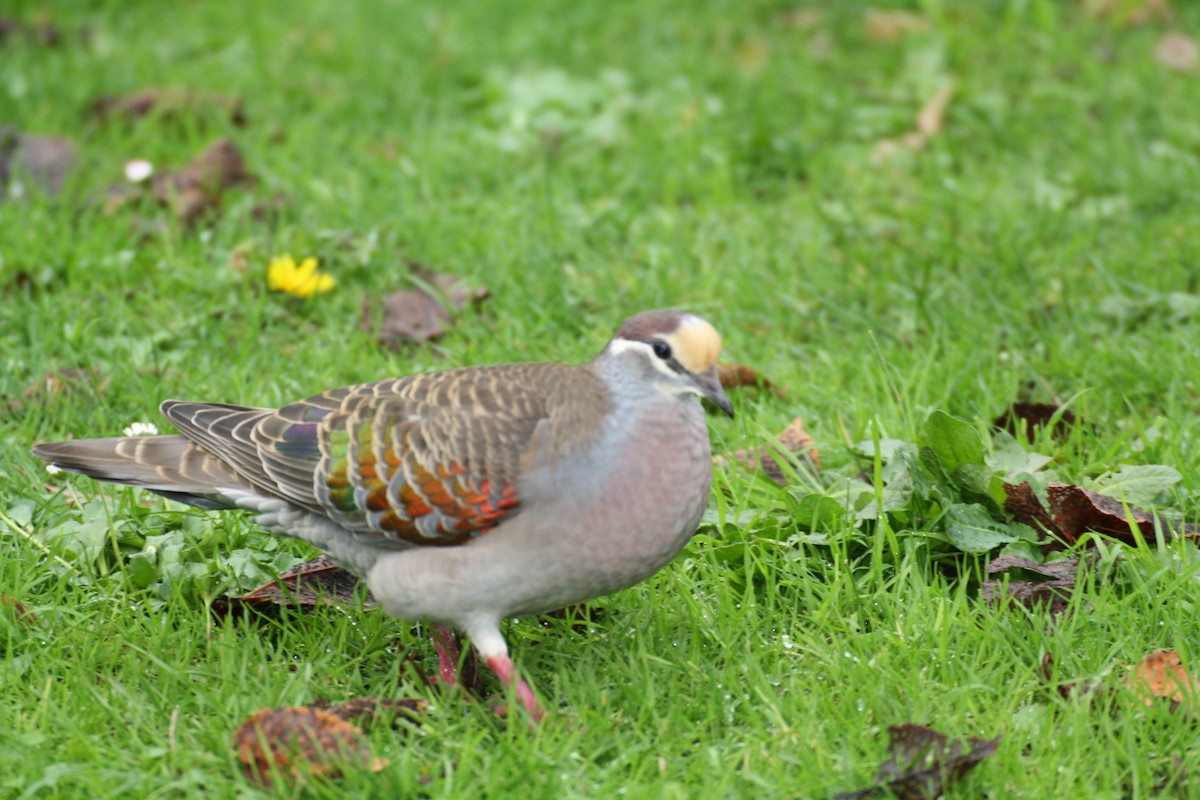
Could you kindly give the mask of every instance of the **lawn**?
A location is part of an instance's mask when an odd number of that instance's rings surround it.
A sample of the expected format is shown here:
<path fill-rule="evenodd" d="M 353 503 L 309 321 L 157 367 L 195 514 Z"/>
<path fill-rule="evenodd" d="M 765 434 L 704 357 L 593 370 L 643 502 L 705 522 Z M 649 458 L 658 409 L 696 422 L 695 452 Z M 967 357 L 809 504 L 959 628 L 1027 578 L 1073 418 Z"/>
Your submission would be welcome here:
<path fill-rule="evenodd" d="M 1122 468 L 1161 466 L 1136 506 L 1175 519 L 1200 520 L 1200 66 L 1200 6 L 1180 0 L 976 2 L 869 3 L 534 2 L 15 2 L 0 17 L 0 167 L 19 149 L 14 136 L 69 138 L 73 155 L 56 196 L 14 164 L 0 206 L 0 512 L 0 797 L 828 797 L 870 786 L 887 755 L 888 727 L 916 722 L 957 740 L 1001 738 L 996 752 L 947 788 L 947 797 L 1087 798 L 1200 797 L 1194 680 L 1177 703 L 1140 696 L 1126 676 L 1148 652 L 1176 650 L 1184 671 L 1200 669 L 1200 555 L 1190 540 L 1085 534 L 1073 546 L 1085 564 L 1062 606 L 989 600 L 981 586 L 994 557 L 1063 558 L 1036 545 L 1055 537 L 1013 523 L 997 480 L 1026 472 L 1040 493 L 1053 482 L 1103 489 Z M 223 615 L 213 608 L 316 552 L 261 532 L 244 516 L 192 510 L 143 493 L 49 472 L 28 451 L 34 442 L 122 433 L 171 397 L 272 407 L 335 386 L 465 364 L 590 358 L 629 314 L 668 305 L 700 311 L 724 334 L 724 360 L 748 365 L 781 389 L 732 389 L 736 419 L 709 414 L 715 452 L 768 442 L 797 416 L 819 451 L 820 471 L 789 461 L 784 487 L 729 461 L 719 466 L 706 524 L 681 556 L 646 583 L 592 603 L 592 621 L 519 619 L 505 629 L 515 660 L 552 712 L 541 726 L 497 719 L 488 707 L 424 685 L 437 660 L 421 628 L 354 604 Z M 430 699 L 421 725 L 373 725 L 364 734 L 377 767 L 312 781 L 281 776 L 267 789 L 243 776 L 233 733 L 257 709 L 366 697 Z M 457 276 L 490 297 L 457 310 L 443 337 L 415 344 L 381 344 L 385 297 L 429 280 L 426 270 Z M 219 139 L 236 147 L 250 176 L 227 188 L 210 174 L 183 199 L 181 170 Z M 302 299 L 268 288 L 268 264 L 284 255 L 316 259 L 335 286 Z M 1057 405 L 1076 422 L 1008 437 L 992 423 L 1019 399 Z M 145 117 L 101 99 L 153 89 L 157 104 Z M 962 538 L 964 506 L 974 506 L 987 540 Z M 951 440 L 979 448 L 955 471 Z M 155 177 L 132 182 L 132 161 L 149 161 Z"/>

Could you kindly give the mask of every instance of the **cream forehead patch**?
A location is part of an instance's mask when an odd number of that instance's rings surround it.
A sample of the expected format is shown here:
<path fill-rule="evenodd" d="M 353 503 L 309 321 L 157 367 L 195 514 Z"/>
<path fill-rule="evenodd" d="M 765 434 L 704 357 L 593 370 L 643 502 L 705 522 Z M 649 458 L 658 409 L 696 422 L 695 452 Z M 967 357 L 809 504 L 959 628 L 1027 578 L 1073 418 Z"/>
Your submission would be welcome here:
<path fill-rule="evenodd" d="M 704 372 L 715 365 L 721 349 L 721 337 L 713 326 L 702 318 L 692 315 L 685 315 L 675 331 L 663 337 L 672 347 L 675 357 L 684 368 L 695 374 Z"/>

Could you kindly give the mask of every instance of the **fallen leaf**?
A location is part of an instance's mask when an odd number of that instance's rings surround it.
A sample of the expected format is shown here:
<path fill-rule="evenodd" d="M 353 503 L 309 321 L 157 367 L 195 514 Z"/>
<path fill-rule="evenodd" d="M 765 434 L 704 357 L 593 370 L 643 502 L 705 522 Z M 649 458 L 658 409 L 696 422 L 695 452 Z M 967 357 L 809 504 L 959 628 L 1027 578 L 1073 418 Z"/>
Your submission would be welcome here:
<path fill-rule="evenodd" d="M 1127 677 L 1126 686 L 1149 707 L 1161 699 L 1170 700 L 1173 710 L 1187 698 L 1194 701 L 1200 691 L 1200 686 L 1195 679 L 1183 666 L 1179 653 L 1173 650 L 1160 650 L 1148 654 L 1142 658 Z"/>
<path fill-rule="evenodd" d="M 112 94 L 99 97 L 89 106 L 89 114 L 100 122 L 105 123 L 120 119 L 130 122 L 153 116 L 165 119 L 177 119 L 185 115 L 202 120 L 205 115 L 215 112 L 227 118 L 236 126 L 244 126 L 247 121 L 242 98 L 222 93 L 193 91 L 170 88 L 148 88 L 125 94 Z"/>
<path fill-rule="evenodd" d="M 36 620 L 36 615 L 29 611 L 28 607 L 22 602 L 6 595 L 0 594 L 0 608 L 6 609 L 19 624 L 26 626 L 33 624 Z"/>
<path fill-rule="evenodd" d="M 234 742 L 247 779 L 268 787 L 272 768 L 288 772 L 295 781 L 314 776 L 336 777 L 345 768 L 355 768 L 378 772 L 386 766 L 386 762 L 373 757 L 360 729 L 329 711 L 311 707 L 263 709 L 252 715 L 234 734 Z"/>
<path fill-rule="evenodd" d="M 1200 60 L 1200 49 L 1195 40 L 1179 32 L 1170 32 L 1162 36 L 1157 42 L 1154 52 L 1154 58 L 1157 63 L 1176 72 L 1191 72 L 1195 71 Z"/>
<path fill-rule="evenodd" d="M 10 127 L 0 127 L 0 189 L 7 188 L 7 193 L 11 196 L 24 191 L 24 181 L 28 181 L 48 196 L 55 196 L 60 192 L 67 177 L 74 169 L 77 159 L 77 148 L 73 141 L 65 137 L 49 137 L 21 133 Z"/>
<path fill-rule="evenodd" d="M 1064 545 L 1074 544 L 1084 533 L 1091 531 L 1108 535 L 1130 544 L 1137 543 L 1130 526 L 1130 520 L 1145 538 L 1152 539 L 1156 536 L 1156 524 L 1167 538 L 1178 536 L 1189 538 L 1200 538 L 1200 525 L 1165 519 L 1144 511 L 1127 506 L 1117 499 L 1070 484 L 1052 483 L 1047 485 L 1048 513 L 1027 482 L 1017 485 L 1004 483 L 1006 495 L 1005 508 L 1018 521 L 1049 533 L 1062 540 L 1048 544 L 1047 549 L 1060 549 Z"/>
<path fill-rule="evenodd" d="M 901 10 L 887 10 L 870 8 L 864 12 L 863 18 L 867 36 L 874 41 L 884 43 L 895 42 L 907 35 L 926 31 L 931 28 L 929 20 L 918 13 Z"/>
<path fill-rule="evenodd" d="M 482 302 L 490 298 L 490 292 L 484 287 L 474 288 L 463 278 L 443 273 L 438 273 L 414 261 L 407 261 L 414 280 L 419 284 L 417 288 L 392 293 L 386 297 L 379 336 L 380 343 L 395 350 L 405 343 L 417 343 L 438 337 L 445 333 L 452 318 L 452 312 L 461 310 L 469 304 Z M 369 325 L 370 309 L 366 304 L 360 319 L 360 326 Z"/>
<path fill-rule="evenodd" d="M 417 262 L 409 260 L 407 262 L 414 279 L 423 284 L 420 288 L 433 290 L 433 294 L 438 295 L 447 303 L 452 311 L 462 310 L 469 304 L 477 304 L 490 299 L 490 291 L 485 287 L 474 287 L 465 278 L 445 273 L 438 273 Z"/>
<path fill-rule="evenodd" d="M 949 784 L 957 781 L 998 749 L 1002 737 L 990 739 L 971 738 L 950 743 L 945 735 L 927 727 L 909 723 L 889 727 L 889 759 L 882 764 L 876 775 L 876 785 L 858 791 L 838 794 L 835 800 L 859 800 L 876 797 L 894 797 L 900 800 L 930 800 L 941 797 Z"/>
<path fill-rule="evenodd" d="M 1031 438 L 1035 430 L 1053 424 L 1051 434 L 1057 438 L 1062 438 L 1066 436 L 1070 428 L 1077 423 L 1078 419 L 1074 412 L 1055 403 L 1047 403 L 1027 401 L 1017 401 L 992 422 L 993 426 L 1007 431 L 1015 437 Z"/>
<path fill-rule="evenodd" d="M 241 152 L 231 140 L 223 138 L 213 143 L 182 169 L 174 173 L 168 172 L 156 176 L 152 183 L 153 196 L 160 202 L 171 206 L 180 222 L 186 225 L 194 224 L 206 211 L 217 209 L 225 192 L 232 188 L 251 184 L 255 180 L 246 165 Z"/>
<path fill-rule="evenodd" d="M 1155 537 L 1156 521 L 1168 538 L 1173 536 L 1194 537 L 1200 536 L 1200 525 L 1167 520 L 1144 511 L 1129 507 L 1112 497 L 1083 489 L 1075 485 L 1051 483 L 1047 485 L 1048 500 L 1055 523 L 1066 542 L 1072 545 L 1084 532 L 1093 531 L 1109 535 L 1128 543 L 1136 542 L 1131 530 L 1130 519 L 1143 536 L 1151 539 Z"/>
<path fill-rule="evenodd" d="M 1013 579 L 1006 581 L 999 579 L 989 579 L 984 581 L 981 587 L 981 598 L 993 603 L 1005 598 L 1011 598 L 1030 608 L 1041 605 L 1048 606 L 1051 613 L 1060 613 L 1066 610 L 1069 598 L 1075 585 L 1080 563 L 1076 556 L 1059 561 L 1041 563 L 1025 558 L 1011 555 L 997 557 L 988 564 L 986 570 L 989 576 L 1015 569 L 1024 570 L 1042 576 L 1044 580 Z"/>
<path fill-rule="evenodd" d="M 728 389 L 743 387 L 760 387 L 770 390 L 779 398 L 786 399 L 783 391 L 765 377 L 749 366 L 741 364 L 731 364 L 721 363 L 716 366 L 718 377 L 723 388 Z"/>
<path fill-rule="evenodd" d="M 306 609 L 321 605 L 353 604 L 357 601 L 360 583 L 356 577 L 340 567 L 326 556 L 320 556 L 284 572 L 275 580 L 266 583 L 241 596 L 219 598 L 212 603 L 214 611 L 221 614 L 245 607 L 267 608 L 274 607 L 286 607 Z M 370 610 L 377 607 L 377 603 L 368 591 L 363 602 L 364 609 Z"/>
<path fill-rule="evenodd" d="M 386 297 L 380 332 L 380 343 L 395 350 L 403 343 L 417 343 L 444 335 L 451 318 L 443 304 L 422 289 L 396 291 Z"/>
<path fill-rule="evenodd" d="M 716 456 L 714 460 L 714 466 L 725 467 L 735 462 L 752 471 L 761 471 L 769 478 L 780 485 L 786 485 L 787 479 L 777 459 L 777 449 L 763 446 L 758 446 Z M 804 430 L 802 418 L 797 417 L 777 436 L 778 442 L 784 453 L 794 454 L 814 470 L 819 470 L 821 465 L 819 452 L 812 437 Z"/>
<path fill-rule="evenodd" d="M 1004 508 L 1016 521 L 1027 525 L 1035 530 L 1061 536 L 1061 532 L 1051 516 L 1046 510 L 1029 483 L 1025 481 L 1020 484 L 1003 483 L 1003 487 L 1006 494 Z"/>

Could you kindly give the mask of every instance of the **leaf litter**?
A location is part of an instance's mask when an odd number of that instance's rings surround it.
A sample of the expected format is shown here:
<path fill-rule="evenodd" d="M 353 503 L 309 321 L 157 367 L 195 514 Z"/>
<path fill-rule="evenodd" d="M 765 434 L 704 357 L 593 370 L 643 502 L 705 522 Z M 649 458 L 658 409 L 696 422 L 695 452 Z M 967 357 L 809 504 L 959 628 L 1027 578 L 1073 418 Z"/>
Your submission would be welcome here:
<path fill-rule="evenodd" d="M 10 126 L 0 126 L 0 191 L 0 201 L 5 196 L 19 198 L 27 194 L 26 181 L 51 198 L 60 193 L 68 177 L 74 170 L 78 160 L 78 148 L 72 139 L 61 136 L 45 136 L 20 132 Z"/>
<path fill-rule="evenodd" d="M 1047 502 L 1044 506 L 1027 482 L 1018 485 L 1004 483 L 1005 508 L 1017 521 L 1046 531 L 1060 541 L 1047 542 L 1047 549 L 1058 549 L 1075 544 L 1086 532 L 1096 532 L 1110 536 L 1127 544 L 1137 545 L 1140 536 L 1152 541 L 1161 533 L 1166 540 L 1176 537 L 1200 538 L 1200 524 L 1165 519 L 1154 513 L 1132 507 L 1117 498 L 1071 484 L 1051 483 L 1046 485 Z"/>
<path fill-rule="evenodd" d="M 226 193 L 233 189 L 252 186 L 256 180 L 246 163 L 240 150 L 231 139 L 221 138 L 212 143 L 181 169 L 174 171 L 166 170 L 155 174 L 149 184 L 126 182 L 109 187 L 103 205 L 104 213 L 111 214 L 131 204 L 149 201 L 171 208 L 178 221 L 187 228 L 193 226 L 205 216 L 218 210 Z"/>
<path fill-rule="evenodd" d="M 931 728 L 911 723 L 889 727 L 889 759 L 881 764 L 875 779 L 875 785 L 856 791 L 836 794 L 834 800 L 862 800 L 879 797 L 894 797 L 900 800 L 930 800 L 941 797 L 950 784 L 955 783 L 999 749 L 1001 737 L 989 739 L 971 738 L 951 742 L 945 735 Z"/>
<path fill-rule="evenodd" d="M 355 576 L 341 568 L 327 556 L 320 556 L 285 571 L 276 578 L 261 585 L 242 595 L 218 598 L 213 603 L 214 612 L 223 614 L 246 608 L 266 609 L 285 606 L 290 608 L 309 609 L 319 606 L 356 603 L 363 586 Z M 367 591 L 362 602 L 365 610 L 373 610 L 378 604 Z"/>
<path fill-rule="evenodd" d="M 408 261 L 416 288 L 391 293 L 386 297 L 378 337 L 380 344 L 396 351 L 406 344 L 418 343 L 442 336 L 448 331 L 454 313 L 460 312 L 470 305 L 478 305 L 490 298 L 490 291 L 485 287 L 474 287 L 464 278 L 434 271 L 417 262 Z M 371 298 L 368 292 L 364 296 L 359 328 L 365 331 L 371 330 Z"/>
<path fill-rule="evenodd" d="M 316 777 L 335 778 L 349 768 L 378 772 L 388 765 L 386 761 L 373 756 L 359 726 L 352 724 L 351 720 L 372 721 L 384 714 L 394 714 L 396 718 L 415 722 L 426 710 L 427 702 L 419 699 L 358 698 L 335 706 L 329 706 L 319 701 L 310 706 L 298 707 L 266 708 L 254 713 L 234 734 L 234 746 L 247 779 L 264 787 L 271 787 L 274 775 L 283 775 L 298 783 Z"/>
<path fill-rule="evenodd" d="M 797 417 L 777 435 L 775 446 L 760 445 L 714 456 L 714 467 L 724 468 L 736 464 L 752 472 L 760 472 L 779 485 L 786 485 L 789 481 L 789 471 L 780 464 L 792 457 L 804 468 L 815 473 L 820 469 L 820 453 L 813 438 L 805 431 L 803 418 Z"/>
<path fill-rule="evenodd" d="M 1135 665 L 1126 668 L 1124 676 L 1116 681 L 1110 677 L 1110 667 L 1094 678 L 1077 677 L 1073 680 L 1055 683 L 1056 690 L 1063 699 L 1085 699 L 1094 700 L 1111 696 L 1119 690 L 1126 691 L 1135 704 L 1151 707 L 1166 702 L 1169 711 L 1176 712 L 1182 707 L 1195 714 L 1200 693 L 1200 682 L 1195 674 L 1187 670 L 1178 651 L 1163 649 L 1144 654 Z M 1054 684 L 1054 657 L 1047 653 L 1043 658 L 1040 670 L 1044 679 Z"/>
<path fill-rule="evenodd" d="M 111 123 L 119 120 L 130 123 L 149 118 L 177 121 L 187 119 L 202 122 L 211 115 L 220 115 L 236 126 L 243 127 L 248 122 L 242 97 L 222 93 L 187 90 L 168 87 L 154 87 L 123 94 L 109 94 L 98 97 L 89 105 L 88 114 L 99 123 Z"/>

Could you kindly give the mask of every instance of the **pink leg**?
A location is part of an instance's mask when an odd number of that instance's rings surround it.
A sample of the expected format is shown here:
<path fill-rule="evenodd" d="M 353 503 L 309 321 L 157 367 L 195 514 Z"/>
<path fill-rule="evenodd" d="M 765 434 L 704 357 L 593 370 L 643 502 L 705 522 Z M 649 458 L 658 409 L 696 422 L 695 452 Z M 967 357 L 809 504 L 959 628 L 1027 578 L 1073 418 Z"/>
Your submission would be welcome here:
<path fill-rule="evenodd" d="M 442 684 L 449 686 L 459 685 L 458 666 L 460 655 L 460 651 L 454 640 L 453 633 L 443 625 L 435 624 L 432 628 L 432 636 L 438 658 L 439 679 Z"/>
<path fill-rule="evenodd" d="M 486 663 L 505 686 L 514 689 L 518 698 L 534 722 L 540 722 L 545 714 L 532 690 L 526 682 L 520 678 L 507 654 L 498 654 L 485 658 Z"/>

